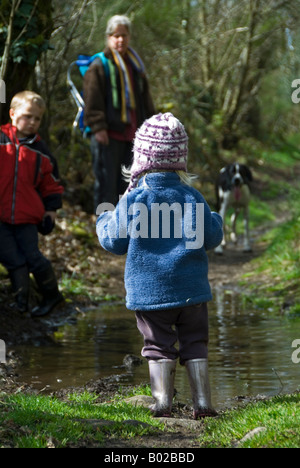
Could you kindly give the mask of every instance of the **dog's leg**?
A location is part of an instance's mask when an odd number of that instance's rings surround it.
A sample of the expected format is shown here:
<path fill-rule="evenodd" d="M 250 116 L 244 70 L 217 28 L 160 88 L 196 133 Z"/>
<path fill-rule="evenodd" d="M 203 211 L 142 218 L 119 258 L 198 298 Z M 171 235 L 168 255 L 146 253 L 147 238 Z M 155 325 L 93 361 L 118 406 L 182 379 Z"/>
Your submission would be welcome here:
<path fill-rule="evenodd" d="M 244 210 L 244 242 L 243 251 L 246 252 L 252 252 L 251 244 L 250 243 L 249 224 L 249 206 L 247 205 Z"/>
<path fill-rule="evenodd" d="M 236 233 L 236 224 L 237 218 L 239 214 L 239 209 L 235 209 L 235 210 L 232 216 L 231 217 L 231 228 L 232 230 L 230 235 L 231 241 L 235 244 L 237 244 L 238 241 Z"/>
<path fill-rule="evenodd" d="M 223 247 L 223 245 L 221 244 L 215 249 L 215 253 L 219 255 L 222 255 L 224 250 Z"/>

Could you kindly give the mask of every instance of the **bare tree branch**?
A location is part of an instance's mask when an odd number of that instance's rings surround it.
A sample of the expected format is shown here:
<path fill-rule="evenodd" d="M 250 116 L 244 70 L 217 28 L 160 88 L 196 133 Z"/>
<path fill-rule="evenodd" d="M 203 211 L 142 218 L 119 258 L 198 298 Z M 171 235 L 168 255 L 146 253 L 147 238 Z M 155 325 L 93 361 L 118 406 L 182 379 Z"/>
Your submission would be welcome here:
<path fill-rule="evenodd" d="M 26 23 L 21 31 L 18 36 L 14 39 L 13 44 L 17 43 L 23 35 L 27 32 L 28 26 L 30 23 L 35 13 L 37 7 L 40 0 L 35 0 L 35 3 L 32 9 L 31 13 L 26 22 Z M 16 9 L 16 11 L 17 11 L 21 2 L 21 0 L 19 0 L 19 4 Z"/>
<path fill-rule="evenodd" d="M 54 76 L 52 81 L 52 85 L 50 89 L 50 93 L 53 93 L 62 68 L 64 65 L 64 59 L 66 58 L 68 50 L 72 41 L 73 40 L 81 18 L 87 6 L 91 3 L 90 0 L 83 0 L 83 1 L 79 10 L 73 15 L 72 15 L 74 19 L 74 22 L 70 31 L 70 32 L 66 38 L 64 47 L 63 48 L 61 52 L 61 59 L 56 69 L 56 72 Z"/>
<path fill-rule="evenodd" d="M 17 11 L 20 5 L 22 0 L 12 0 L 12 5 L 8 23 L 7 34 L 2 60 L 0 72 L 0 79 L 5 80 L 8 64 L 10 51 L 12 43 L 13 24 L 16 11 Z"/>

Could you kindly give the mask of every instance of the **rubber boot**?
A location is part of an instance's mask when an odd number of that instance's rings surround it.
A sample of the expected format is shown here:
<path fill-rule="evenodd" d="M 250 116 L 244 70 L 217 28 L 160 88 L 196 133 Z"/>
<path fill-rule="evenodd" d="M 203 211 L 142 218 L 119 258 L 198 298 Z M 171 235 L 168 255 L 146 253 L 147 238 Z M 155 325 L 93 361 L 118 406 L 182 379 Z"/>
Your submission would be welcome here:
<path fill-rule="evenodd" d="M 16 307 L 19 312 L 24 313 L 28 312 L 29 293 L 30 283 L 28 266 L 24 266 L 14 270 L 9 270 L 9 275 L 16 301 L 15 303 L 10 306 Z"/>
<path fill-rule="evenodd" d="M 155 417 L 171 417 L 172 405 L 174 394 L 174 386 L 176 367 L 176 360 L 163 359 L 159 360 L 148 360 L 152 395 L 155 400 L 155 404 L 150 408 Z"/>
<path fill-rule="evenodd" d="M 43 297 L 41 304 L 33 309 L 31 313 L 32 317 L 42 317 L 48 314 L 60 303 L 64 301 L 64 299 L 62 295 L 59 291 L 56 277 L 53 269 L 51 264 L 44 269 L 34 274 L 35 279 L 38 286 L 39 290 Z"/>
<path fill-rule="evenodd" d="M 208 359 L 195 359 L 194 360 L 190 360 L 185 363 L 189 379 L 194 409 L 194 418 L 195 420 L 207 417 L 214 417 L 218 415 L 216 411 L 213 408 L 211 401 L 211 396 L 208 372 Z"/>

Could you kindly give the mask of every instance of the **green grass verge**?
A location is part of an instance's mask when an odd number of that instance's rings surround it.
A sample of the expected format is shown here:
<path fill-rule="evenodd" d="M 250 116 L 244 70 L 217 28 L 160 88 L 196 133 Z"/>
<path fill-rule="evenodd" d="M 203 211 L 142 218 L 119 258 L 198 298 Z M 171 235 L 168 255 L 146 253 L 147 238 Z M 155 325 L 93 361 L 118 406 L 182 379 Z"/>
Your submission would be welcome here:
<path fill-rule="evenodd" d="M 300 207 L 299 202 L 300 194 L 300 190 L 290 189 L 289 200 L 290 220 L 281 224 L 275 228 L 267 232 L 260 240 L 268 245 L 264 254 L 260 257 L 252 262 L 252 269 L 248 274 L 244 275 L 245 283 L 249 285 L 249 279 L 254 281 L 253 287 L 256 291 L 255 297 L 253 296 L 252 300 L 257 300 L 261 297 L 270 304 L 276 305 L 291 304 L 290 312 L 299 314 L 300 290 L 299 286 L 300 270 Z"/>
<path fill-rule="evenodd" d="M 245 408 L 227 412 L 218 418 L 206 420 L 203 433 L 199 439 L 199 443 L 201 447 L 210 448 L 230 448 L 234 447 L 245 448 L 299 448 L 300 444 L 300 393 L 291 395 L 278 396 L 271 399 L 250 404 Z M 257 435 L 251 436 L 251 432 L 259 427 Z"/>
<path fill-rule="evenodd" d="M 46 448 L 52 445 L 56 448 L 88 446 L 103 446 L 105 437 L 114 436 L 125 439 L 152 433 L 156 431 L 158 427 L 162 427 L 158 420 L 152 418 L 149 411 L 140 407 L 134 407 L 117 399 L 109 403 L 97 403 L 97 395 L 85 392 L 81 394 L 74 393 L 70 394 L 67 401 L 62 401 L 57 398 L 49 396 L 19 394 L 13 395 L 0 395 L 0 447 L 29 448 Z M 113 422 L 96 427 L 82 420 L 103 420 Z M 148 424 L 150 426 L 125 424 L 123 423 L 128 420 L 133 420 Z"/>

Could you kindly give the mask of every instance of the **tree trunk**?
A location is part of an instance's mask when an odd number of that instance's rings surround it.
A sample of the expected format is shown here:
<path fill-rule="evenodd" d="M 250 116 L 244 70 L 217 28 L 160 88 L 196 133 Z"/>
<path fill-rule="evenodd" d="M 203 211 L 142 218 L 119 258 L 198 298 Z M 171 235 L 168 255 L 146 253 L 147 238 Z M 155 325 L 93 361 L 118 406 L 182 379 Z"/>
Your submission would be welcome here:
<path fill-rule="evenodd" d="M 233 109 L 231 112 L 227 121 L 227 129 L 230 133 L 236 120 L 240 107 L 242 100 L 244 94 L 246 81 L 249 71 L 250 67 L 250 63 L 253 47 L 253 39 L 255 31 L 257 24 L 258 13 L 259 13 L 260 0 L 250 0 L 250 20 L 247 45 L 246 46 L 244 63 L 241 72 L 240 81 L 238 89 L 236 98 L 234 102 Z"/>

